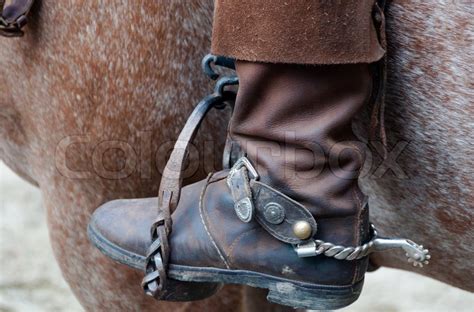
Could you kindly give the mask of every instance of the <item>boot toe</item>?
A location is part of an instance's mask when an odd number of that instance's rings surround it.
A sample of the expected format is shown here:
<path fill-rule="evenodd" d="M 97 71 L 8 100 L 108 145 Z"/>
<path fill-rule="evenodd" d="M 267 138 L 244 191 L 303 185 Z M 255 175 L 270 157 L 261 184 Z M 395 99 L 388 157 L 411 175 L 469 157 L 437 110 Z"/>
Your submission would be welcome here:
<path fill-rule="evenodd" d="M 146 251 L 151 242 L 150 233 L 150 228 L 156 216 L 157 198 L 146 198 L 144 199 L 126 199 L 114 200 L 106 203 L 99 207 L 93 214 L 88 227 L 88 235 L 91 242 L 93 244 L 106 255 L 119 262 L 133 267 L 142 270 L 144 269 Z"/>

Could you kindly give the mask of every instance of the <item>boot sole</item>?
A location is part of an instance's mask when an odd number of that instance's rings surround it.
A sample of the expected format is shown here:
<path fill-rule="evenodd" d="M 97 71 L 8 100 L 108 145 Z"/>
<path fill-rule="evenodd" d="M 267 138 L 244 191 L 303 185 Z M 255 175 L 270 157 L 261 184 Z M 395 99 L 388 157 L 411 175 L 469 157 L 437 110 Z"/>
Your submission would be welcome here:
<path fill-rule="evenodd" d="M 240 284 L 260 288 L 268 289 L 267 300 L 274 303 L 296 308 L 300 308 L 316 310 L 333 310 L 347 306 L 357 300 L 361 292 L 364 280 L 348 286 L 340 286 L 322 285 L 291 280 L 262 273 L 244 270 L 234 270 L 205 267 L 194 267 L 181 265 L 169 264 L 168 269 L 169 285 L 177 291 L 171 291 L 172 295 L 165 300 L 176 301 L 190 301 L 204 299 L 214 294 L 225 284 Z M 89 224 L 87 232 L 91 243 L 95 246 L 105 255 L 118 262 L 143 271 L 145 266 L 145 257 L 121 248 L 108 240 L 95 230 L 92 224 Z"/>

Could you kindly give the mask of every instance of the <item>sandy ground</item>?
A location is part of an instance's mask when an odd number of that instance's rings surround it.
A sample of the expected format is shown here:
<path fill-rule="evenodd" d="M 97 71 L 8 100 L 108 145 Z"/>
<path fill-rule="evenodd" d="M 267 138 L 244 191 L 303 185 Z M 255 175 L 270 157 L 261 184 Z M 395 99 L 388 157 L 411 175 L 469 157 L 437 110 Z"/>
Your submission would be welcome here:
<path fill-rule="evenodd" d="M 65 311 L 70 312 L 83 311 L 64 281 L 54 259 L 48 239 L 44 210 L 41 203 L 40 191 L 19 178 L 0 162 L 0 311 Z M 375 273 L 367 274 L 365 287 L 360 299 L 353 305 L 340 311 L 382 311 L 386 312 L 399 311 L 473 311 L 474 303 L 474 294 L 463 291 L 424 277 L 411 273 L 388 269 L 381 269 Z"/>

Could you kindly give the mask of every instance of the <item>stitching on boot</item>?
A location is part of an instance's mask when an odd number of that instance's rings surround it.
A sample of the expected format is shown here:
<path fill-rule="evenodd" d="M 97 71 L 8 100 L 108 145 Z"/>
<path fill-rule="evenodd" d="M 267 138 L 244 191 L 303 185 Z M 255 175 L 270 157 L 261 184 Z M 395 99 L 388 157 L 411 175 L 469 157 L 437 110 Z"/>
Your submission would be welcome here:
<path fill-rule="evenodd" d="M 362 211 L 362 203 L 356 190 L 356 187 L 352 187 L 352 198 L 355 199 L 358 207 L 358 213 L 354 231 L 356 240 L 356 245 L 360 244 L 360 239 L 361 241 L 360 234 L 361 219 Z M 354 275 L 353 276 L 352 283 L 355 283 L 357 278 L 359 274 L 359 266 L 357 262 L 361 261 L 359 260 L 358 259 L 355 263 Z"/>
<path fill-rule="evenodd" d="M 351 197 L 356 203 L 358 209 L 357 216 L 353 231 L 355 234 L 355 239 L 354 243 L 357 247 L 361 242 L 360 231 L 362 211 L 362 202 L 357 191 L 358 177 L 354 185 L 352 186 Z M 354 150 L 358 158 L 357 162 L 359 166 L 359 175 L 361 169 L 364 164 L 363 160 L 364 158 L 359 147 L 356 144 L 350 143 L 349 144 Z M 358 259 L 355 263 L 354 270 L 354 275 L 353 273 L 352 283 L 355 283 L 360 271 L 360 265 L 358 264 L 359 260 Z M 371 99 L 370 95 L 368 98 Z"/>
<path fill-rule="evenodd" d="M 216 178 L 213 176 L 209 179 L 208 184 L 216 183 L 217 182 L 227 179 L 227 175 L 225 176 L 224 176 Z M 212 180 L 210 179 L 213 178 Z"/>
<path fill-rule="evenodd" d="M 228 263 L 224 257 L 222 253 L 218 247 L 211 234 L 209 231 L 208 227 L 204 218 L 203 211 L 203 201 L 205 193 L 207 189 L 208 183 L 213 174 L 211 172 L 207 177 L 206 181 L 206 185 L 204 186 L 202 191 L 200 195 L 199 206 L 199 213 L 205 230 L 209 237 L 212 244 L 215 248 L 220 258 L 228 270 L 230 267 Z"/>
<path fill-rule="evenodd" d="M 234 262 L 233 255 L 233 250 L 236 244 L 244 237 L 248 235 L 252 232 L 259 229 L 259 227 L 255 227 L 251 229 L 250 229 L 245 232 L 241 233 L 232 243 L 227 252 L 227 255 L 231 264 Z"/>

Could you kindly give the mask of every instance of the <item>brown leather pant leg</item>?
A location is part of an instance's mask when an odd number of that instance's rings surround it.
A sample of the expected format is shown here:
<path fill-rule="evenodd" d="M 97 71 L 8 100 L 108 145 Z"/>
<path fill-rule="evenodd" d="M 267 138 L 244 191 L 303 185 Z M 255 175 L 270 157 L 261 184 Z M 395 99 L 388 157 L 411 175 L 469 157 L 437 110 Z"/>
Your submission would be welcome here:
<path fill-rule="evenodd" d="M 385 52 L 378 39 L 372 16 L 376 0 L 289 0 L 285 1 L 263 0 L 216 0 L 212 44 L 212 50 L 213 54 L 229 56 L 241 60 L 278 63 L 321 64 L 369 63 L 379 60 Z"/>

